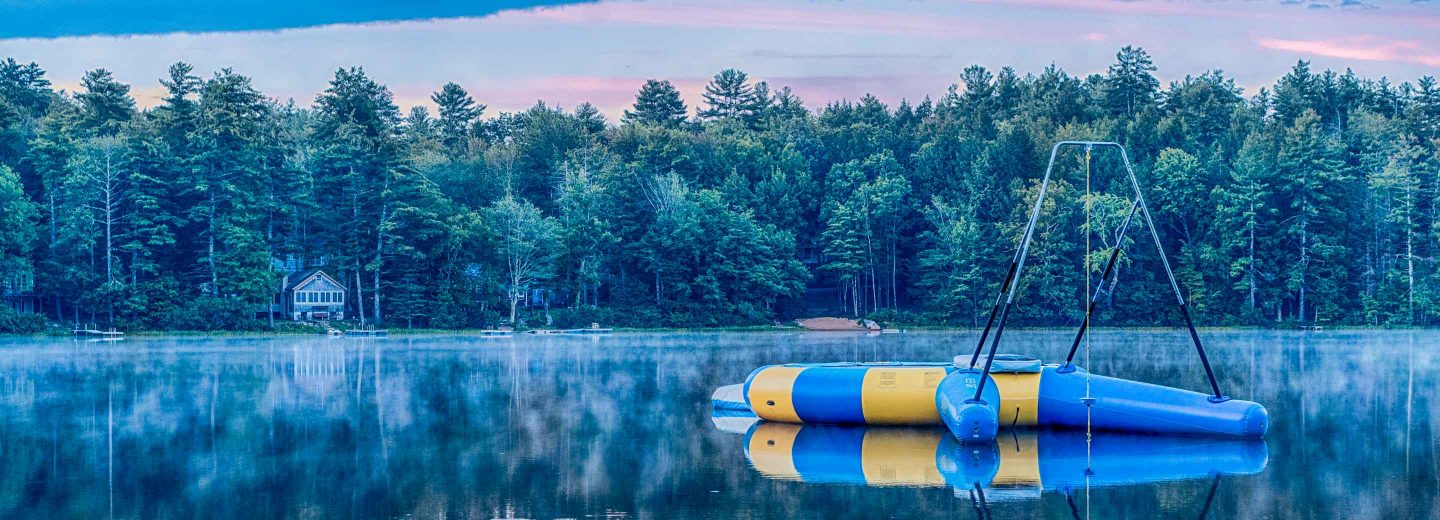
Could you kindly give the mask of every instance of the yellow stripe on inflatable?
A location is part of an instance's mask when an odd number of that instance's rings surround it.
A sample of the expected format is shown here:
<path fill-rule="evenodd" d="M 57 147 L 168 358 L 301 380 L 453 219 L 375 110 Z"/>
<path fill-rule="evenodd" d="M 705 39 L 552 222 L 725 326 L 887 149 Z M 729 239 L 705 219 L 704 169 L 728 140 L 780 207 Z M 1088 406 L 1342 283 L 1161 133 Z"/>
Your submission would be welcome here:
<path fill-rule="evenodd" d="M 945 367 L 918 367 L 870 368 L 865 374 L 862 387 L 862 408 L 866 424 L 874 425 L 904 425 L 937 424 L 941 422 L 935 402 L 936 389 L 946 375 Z"/>
<path fill-rule="evenodd" d="M 803 426 L 798 424 L 764 422 L 757 424 L 749 439 L 748 451 L 752 465 L 762 474 L 775 478 L 790 480 L 801 480 L 801 476 L 794 465 L 792 451 L 796 437 Z"/>
<path fill-rule="evenodd" d="M 1017 426 L 1035 426 L 1038 421 L 1038 397 L 1041 373 L 992 373 L 991 376 L 995 382 L 1000 396 L 999 422 L 1002 427 Z"/>
<path fill-rule="evenodd" d="M 1016 432 L 1013 436 L 1002 433 L 997 439 L 1000 460 L 997 471 L 992 481 L 993 486 L 1036 486 L 1041 484 L 1040 477 L 1037 435 L 1032 432 Z"/>
<path fill-rule="evenodd" d="M 754 412 L 761 418 L 766 420 L 793 423 L 802 422 L 795 410 L 792 399 L 792 391 L 795 380 L 806 367 L 772 366 L 760 371 L 751 380 L 747 397 Z"/>
<path fill-rule="evenodd" d="M 928 430 L 869 428 L 864 436 L 861 453 L 862 470 L 867 484 L 874 486 L 945 486 L 945 480 L 936 463 L 938 446 L 947 430 Z"/>

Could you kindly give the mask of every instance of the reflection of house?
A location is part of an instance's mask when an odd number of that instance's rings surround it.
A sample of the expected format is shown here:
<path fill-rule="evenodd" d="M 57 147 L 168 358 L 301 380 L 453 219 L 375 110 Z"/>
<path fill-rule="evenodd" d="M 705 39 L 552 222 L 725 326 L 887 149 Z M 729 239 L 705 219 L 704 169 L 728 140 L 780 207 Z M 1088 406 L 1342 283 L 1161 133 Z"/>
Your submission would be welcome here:
<path fill-rule="evenodd" d="M 339 320 L 344 319 L 344 309 L 347 290 L 344 286 L 320 269 L 310 269 L 293 273 L 287 273 L 282 281 L 283 289 L 278 297 L 278 306 L 282 313 L 295 320 L 319 320 L 328 319 Z"/>

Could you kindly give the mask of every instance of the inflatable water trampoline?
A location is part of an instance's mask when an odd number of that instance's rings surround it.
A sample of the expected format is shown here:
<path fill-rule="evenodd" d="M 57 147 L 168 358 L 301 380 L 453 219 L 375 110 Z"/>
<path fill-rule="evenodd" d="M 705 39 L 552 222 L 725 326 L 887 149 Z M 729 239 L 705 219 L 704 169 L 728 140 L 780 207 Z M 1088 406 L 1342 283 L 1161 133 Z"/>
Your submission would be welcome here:
<path fill-rule="evenodd" d="M 712 400 L 716 408 L 754 412 L 762 420 L 785 423 L 848 425 L 945 425 L 957 441 L 980 444 L 993 443 L 1000 428 L 1024 427 L 1080 428 L 1142 434 L 1232 438 L 1262 438 L 1268 427 L 1268 414 L 1261 404 L 1228 398 L 1221 391 L 1179 285 L 1171 269 L 1125 150 L 1117 143 L 1068 141 L 1055 144 L 1026 228 L 974 351 L 951 362 L 843 363 L 785 364 L 763 366 L 752 371 L 743 383 L 718 389 Z M 1088 180 L 1091 151 L 1096 148 L 1118 149 L 1134 193 L 1127 217 L 1119 226 L 1097 287 L 1086 286 L 1088 306 L 1064 363 L 1050 364 L 1016 355 L 997 355 L 1059 151 L 1067 147 L 1084 147 Z M 1211 390 L 1209 394 L 1088 373 L 1073 362 L 1101 296 L 1113 291 L 1116 282 L 1112 275 L 1130 225 L 1139 214 L 1149 230 Z"/>

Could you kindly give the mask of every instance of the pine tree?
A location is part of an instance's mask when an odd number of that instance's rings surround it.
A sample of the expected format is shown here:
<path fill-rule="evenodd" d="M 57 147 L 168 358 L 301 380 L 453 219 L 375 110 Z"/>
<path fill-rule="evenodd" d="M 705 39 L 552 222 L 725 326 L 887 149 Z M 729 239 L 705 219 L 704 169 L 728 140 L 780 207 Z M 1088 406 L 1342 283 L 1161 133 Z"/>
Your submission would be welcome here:
<path fill-rule="evenodd" d="M 584 102 L 577 106 L 574 112 L 574 116 L 584 130 L 592 134 L 599 134 L 603 132 L 606 126 L 606 119 L 594 105 L 588 102 Z"/>
<path fill-rule="evenodd" d="M 1275 114 L 1275 122 L 1283 126 L 1290 126 L 1307 110 L 1315 110 L 1318 106 L 1318 80 L 1310 70 L 1310 64 L 1301 59 L 1292 69 L 1277 82 L 1273 90 L 1271 100 Z"/>
<path fill-rule="evenodd" d="M 13 58 L 7 58 L 0 62 L 0 98 L 31 119 L 42 117 L 52 101 L 51 83 L 45 76 L 45 72 L 37 63 L 20 64 Z"/>
<path fill-rule="evenodd" d="M 76 98 L 81 104 L 81 128 L 92 135 L 111 136 L 118 134 L 126 123 L 135 115 L 135 101 L 129 96 L 130 86 L 115 81 L 111 73 L 103 68 L 87 71 L 81 81 L 82 92 L 76 94 Z"/>
<path fill-rule="evenodd" d="M 385 252 L 393 236 L 387 223 L 393 218 L 394 202 L 386 198 L 389 187 L 401 169 L 402 150 L 398 132 L 400 113 L 389 90 L 369 77 L 361 68 L 339 69 L 329 87 L 317 98 L 315 130 L 320 136 L 321 157 L 316 172 L 319 198 L 328 200 L 326 221 L 346 224 L 329 226 L 325 231 L 327 241 L 333 245 L 333 259 L 348 282 L 353 281 L 349 300 L 357 306 L 354 315 L 365 319 L 367 304 L 373 323 L 382 323 L 382 281 L 385 277 Z M 363 279 L 367 273 L 370 279 L 368 292 Z"/>
<path fill-rule="evenodd" d="M 1303 323 L 1315 319 L 1335 320 L 1344 317 L 1339 315 L 1344 299 L 1340 289 L 1348 262 L 1349 248 L 1344 244 L 1348 233 L 1345 203 L 1345 184 L 1351 180 L 1343 169 L 1334 144 L 1325 136 L 1319 116 L 1311 109 L 1299 117 L 1287 131 L 1278 158 L 1281 193 L 1289 200 L 1286 223 L 1280 231 L 1290 240 L 1293 254 L 1288 260 L 1286 276 L 1287 288 L 1295 293 L 1296 301 L 1296 320 Z"/>
<path fill-rule="evenodd" d="M 608 256 L 620 238 L 615 235 L 611 215 L 614 208 L 606 179 L 618 175 L 618 158 L 599 150 L 588 150 L 574 155 L 560 167 L 561 181 L 557 187 L 556 200 L 561 228 L 561 237 L 565 252 L 564 257 L 567 280 L 574 285 L 575 293 L 573 301 L 576 306 L 587 304 L 598 305 L 598 291 L 602 281 L 601 273 Z"/>
<path fill-rule="evenodd" d="M 476 125 L 487 106 L 475 102 L 462 86 L 452 82 L 444 85 L 441 90 L 433 94 L 431 98 L 437 105 L 439 116 L 437 123 L 439 133 L 446 148 L 454 158 L 470 152 L 470 141 Z"/>
<path fill-rule="evenodd" d="M 28 142 L 35 137 L 36 121 L 43 116 L 50 104 L 53 94 L 50 89 L 50 82 L 44 76 L 44 71 L 35 63 L 21 65 L 11 58 L 0 61 L 0 164 L 19 165 L 28 147 Z"/>
<path fill-rule="evenodd" d="M 1132 116 L 1142 108 L 1152 102 L 1159 88 L 1159 82 L 1151 73 L 1157 70 L 1149 55 L 1139 47 L 1125 46 L 1116 55 L 1117 62 L 1109 67 L 1105 82 L 1105 103 L 1112 113 L 1125 116 Z"/>
<path fill-rule="evenodd" d="M 827 261 L 820 267 L 821 271 L 832 273 L 836 276 L 840 289 L 840 304 L 857 317 L 862 314 L 862 304 L 865 266 L 866 261 L 864 220 L 858 209 L 844 203 L 837 203 L 831 207 L 820 237 L 823 253 Z"/>
<path fill-rule="evenodd" d="M 924 211 L 927 222 L 933 228 L 921 235 L 928 245 L 917 255 L 919 276 L 915 284 L 925 292 L 928 308 L 947 316 L 969 318 L 961 323 L 978 326 L 986 291 L 982 268 L 983 262 L 981 224 L 977 218 L 973 207 L 949 204 L 937 196 Z"/>
<path fill-rule="evenodd" d="M 1277 209 L 1271 202 L 1277 180 L 1274 145 L 1263 134 L 1256 134 L 1247 139 L 1229 173 L 1229 181 L 1215 188 L 1217 236 L 1221 238 L 1220 248 L 1229 262 L 1229 272 L 1233 288 L 1243 296 L 1242 316 L 1251 320 L 1259 319 L 1266 294 L 1261 287 L 1263 283 L 1278 276 L 1271 267 L 1273 231 L 1277 224 L 1275 217 Z"/>
<path fill-rule="evenodd" d="M 663 81 L 650 79 L 646 81 L 638 93 L 632 110 L 625 110 L 621 122 L 628 124 L 648 124 L 672 128 L 678 128 L 686 119 L 687 109 L 678 90 L 667 80 Z"/>
<path fill-rule="evenodd" d="M 249 79 L 228 69 L 223 69 L 201 86 L 198 107 L 198 120 L 192 144 L 196 151 L 191 189 L 199 195 L 199 204 L 190 210 L 190 216 L 202 225 L 205 243 L 199 257 L 203 270 L 202 293 L 215 297 L 255 305 L 268 300 L 273 286 L 268 250 L 263 233 L 264 216 L 263 197 L 265 182 L 263 138 L 269 131 L 265 128 L 267 107 Z"/>
<path fill-rule="evenodd" d="M 24 194 L 18 175 L 8 166 L 0 165 L 0 292 L 29 292 L 34 286 L 34 270 L 30 254 L 36 241 L 34 224 L 38 214 L 36 205 Z"/>
<path fill-rule="evenodd" d="M 753 123 L 762 107 L 754 86 L 748 83 L 748 76 L 743 72 L 736 69 L 725 69 L 715 75 L 712 81 L 708 83 L 702 96 L 708 108 L 699 111 L 698 115 L 702 118 L 711 119 L 732 119 L 747 123 Z"/>
<path fill-rule="evenodd" d="M 176 235 L 181 219 L 173 206 L 174 183 L 182 178 L 172 163 L 176 160 L 152 120 L 133 126 L 126 134 L 121 168 L 125 175 L 127 188 L 123 204 L 126 210 L 117 248 L 126 258 L 126 272 L 129 295 L 122 313 L 128 321 L 138 324 L 152 320 L 175 305 L 177 299 L 178 279 L 168 267 L 175 259 L 185 257 L 185 251 L 178 249 Z"/>

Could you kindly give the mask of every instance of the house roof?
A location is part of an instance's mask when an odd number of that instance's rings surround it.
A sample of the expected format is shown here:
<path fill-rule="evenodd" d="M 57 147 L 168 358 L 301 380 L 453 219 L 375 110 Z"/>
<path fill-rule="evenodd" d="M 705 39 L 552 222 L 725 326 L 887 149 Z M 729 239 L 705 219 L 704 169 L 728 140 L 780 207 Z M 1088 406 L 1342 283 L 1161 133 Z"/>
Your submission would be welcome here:
<path fill-rule="evenodd" d="M 299 286 L 307 282 L 318 275 L 324 277 L 342 288 L 347 290 L 345 285 L 318 268 L 313 268 L 300 271 L 289 276 L 284 290 L 287 292 L 295 290 Z"/>

